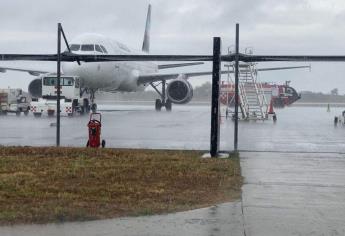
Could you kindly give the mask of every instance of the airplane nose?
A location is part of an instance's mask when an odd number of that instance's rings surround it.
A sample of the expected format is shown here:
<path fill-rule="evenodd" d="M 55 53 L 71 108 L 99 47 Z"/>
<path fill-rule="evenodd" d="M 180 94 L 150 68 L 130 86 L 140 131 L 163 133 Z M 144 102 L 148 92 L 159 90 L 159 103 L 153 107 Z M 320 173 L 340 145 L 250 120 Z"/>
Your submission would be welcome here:
<path fill-rule="evenodd" d="M 78 70 L 80 66 L 75 62 L 66 62 L 68 63 L 63 63 L 62 66 L 62 71 L 65 73 L 63 74 L 72 75 L 77 75 Z"/>

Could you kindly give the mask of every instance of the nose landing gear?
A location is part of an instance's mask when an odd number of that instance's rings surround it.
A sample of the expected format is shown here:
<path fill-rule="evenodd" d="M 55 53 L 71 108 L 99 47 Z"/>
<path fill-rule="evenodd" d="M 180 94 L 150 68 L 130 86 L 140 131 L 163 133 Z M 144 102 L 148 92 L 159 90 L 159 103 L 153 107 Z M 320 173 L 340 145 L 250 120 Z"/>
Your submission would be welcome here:
<path fill-rule="evenodd" d="M 92 89 L 90 89 L 90 95 L 91 105 L 91 109 L 92 113 L 96 113 L 97 111 L 97 105 L 98 104 L 94 103 L 95 98 L 95 94 L 96 90 Z"/>
<path fill-rule="evenodd" d="M 160 99 L 156 99 L 155 102 L 155 110 L 157 111 L 161 111 L 161 108 L 164 107 L 166 108 L 166 111 L 170 112 L 172 109 L 172 104 L 171 100 L 166 98 L 166 81 L 164 80 L 162 80 L 160 84 L 161 84 L 161 89 L 162 91 L 160 92 L 157 87 L 158 87 L 159 83 L 158 85 L 153 84 L 155 83 L 150 83 L 150 84 L 155 90 L 159 95 L 162 98 Z"/>
<path fill-rule="evenodd" d="M 88 93 L 90 96 L 90 98 L 89 99 L 85 98 L 83 102 L 82 111 L 83 114 L 88 114 L 90 111 L 90 109 L 92 113 L 96 113 L 97 111 L 97 104 L 94 102 L 95 98 L 95 92 L 98 90 L 92 89 L 85 88 L 85 89 L 81 91 L 80 96 L 82 97 L 84 92 Z"/>
<path fill-rule="evenodd" d="M 97 104 L 93 103 L 92 102 L 91 109 L 92 113 L 96 113 L 97 111 Z"/>

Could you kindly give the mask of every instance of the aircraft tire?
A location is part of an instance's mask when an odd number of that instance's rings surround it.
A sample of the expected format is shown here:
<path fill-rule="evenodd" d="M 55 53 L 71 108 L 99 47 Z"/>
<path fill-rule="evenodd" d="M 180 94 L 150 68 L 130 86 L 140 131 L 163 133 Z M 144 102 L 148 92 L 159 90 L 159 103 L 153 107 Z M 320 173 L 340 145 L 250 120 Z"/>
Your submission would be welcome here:
<path fill-rule="evenodd" d="M 34 117 L 37 117 L 38 118 L 42 116 L 42 113 L 38 112 L 36 112 L 35 114 L 34 112 Z"/>
<path fill-rule="evenodd" d="M 97 104 L 93 103 L 91 106 L 91 109 L 92 113 L 96 113 L 97 111 Z"/>
<path fill-rule="evenodd" d="M 89 104 L 89 100 L 88 99 L 84 99 L 83 102 L 83 107 L 82 108 L 83 114 L 88 114 L 90 110 Z"/>
<path fill-rule="evenodd" d="M 102 140 L 102 144 L 101 142 L 102 148 L 105 148 L 106 143 L 105 140 Z"/>
<path fill-rule="evenodd" d="M 81 106 L 79 112 L 80 115 L 84 115 L 86 111 L 85 112 L 85 107 L 83 106 Z"/>
<path fill-rule="evenodd" d="M 171 100 L 168 99 L 165 104 L 166 111 L 170 112 L 172 109 L 172 104 Z"/>
<path fill-rule="evenodd" d="M 53 117 L 55 112 L 52 110 L 48 110 L 48 117 Z"/>
<path fill-rule="evenodd" d="M 161 111 L 162 105 L 162 103 L 160 99 L 156 99 L 155 102 L 155 110 L 157 111 Z"/>

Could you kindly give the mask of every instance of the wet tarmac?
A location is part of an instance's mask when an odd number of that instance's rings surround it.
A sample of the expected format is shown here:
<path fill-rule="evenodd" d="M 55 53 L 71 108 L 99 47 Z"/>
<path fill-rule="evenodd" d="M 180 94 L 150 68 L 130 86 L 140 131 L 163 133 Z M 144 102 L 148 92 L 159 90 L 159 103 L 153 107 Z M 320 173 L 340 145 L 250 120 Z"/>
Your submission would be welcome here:
<path fill-rule="evenodd" d="M 91 222 L 7 227 L 0 227 L 0 235 L 99 235 L 254 235 L 345 235 L 345 126 L 339 125 L 335 127 L 333 121 L 335 115 L 341 114 L 342 108 L 331 108 L 331 112 L 326 112 L 326 107 L 293 107 L 277 111 L 279 121 L 274 125 L 271 121 L 240 123 L 239 146 L 241 150 L 241 165 L 244 182 L 241 202 L 228 203 L 208 208 L 174 214 L 133 218 L 124 218 Z M 107 140 L 107 145 L 113 147 L 184 149 L 209 149 L 209 140 L 210 108 L 205 106 L 175 106 L 173 113 L 155 113 L 150 106 L 103 106 L 103 132 L 103 138 Z M 55 128 L 49 125 L 55 121 L 47 118 L 37 119 L 30 117 L 0 117 L 0 145 L 55 145 Z M 86 130 L 87 117 L 66 118 L 62 119 L 62 144 L 66 146 L 84 146 L 86 142 L 87 128 Z M 221 150 L 231 150 L 233 141 L 233 123 L 222 118 L 221 133 Z"/>
<path fill-rule="evenodd" d="M 243 209 L 246 235 L 260 236 L 269 235 L 345 235 L 345 154 L 307 153 L 300 154 L 294 153 L 277 153 L 253 152 L 251 153 L 241 153 L 241 160 L 242 174 L 245 178 L 245 182 L 242 188 Z"/>
<path fill-rule="evenodd" d="M 154 111 L 152 105 L 99 105 L 102 115 L 102 138 L 106 140 L 106 147 L 145 148 L 172 149 L 189 149 L 208 150 L 210 145 L 210 106 L 174 106 L 171 113 L 163 111 L 158 113 Z M 278 115 L 278 122 L 274 125 L 272 121 L 246 122 L 240 122 L 239 131 L 239 146 L 240 150 L 271 151 L 302 151 L 345 152 L 345 146 L 344 137 L 345 127 L 334 127 L 333 121 L 335 115 L 341 115 L 342 108 L 331 108 L 331 112 L 326 112 L 326 107 L 291 107 L 284 109 L 280 109 L 276 111 Z M 0 117 L 0 145 L 25 145 L 40 146 L 55 145 L 55 127 L 51 125 L 56 119 L 44 117 L 40 118 L 9 115 Z M 85 146 L 87 141 L 87 128 L 88 116 L 82 117 L 63 117 L 61 121 L 61 146 Z M 221 126 L 221 150 L 233 150 L 233 121 L 223 118 Z"/>

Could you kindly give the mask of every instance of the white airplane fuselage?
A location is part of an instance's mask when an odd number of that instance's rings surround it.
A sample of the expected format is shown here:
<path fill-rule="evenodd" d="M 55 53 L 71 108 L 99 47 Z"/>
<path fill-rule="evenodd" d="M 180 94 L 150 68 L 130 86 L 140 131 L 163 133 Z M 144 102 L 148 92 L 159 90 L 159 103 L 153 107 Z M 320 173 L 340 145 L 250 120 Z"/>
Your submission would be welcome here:
<path fill-rule="evenodd" d="M 124 62 L 81 62 L 81 65 L 75 62 L 66 62 L 62 63 L 62 72 L 67 75 L 79 76 L 83 82 L 82 86 L 85 88 L 115 92 L 120 91 L 130 92 L 133 91 L 141 91 L 145 89 L 146 85 L 138 85 L 137 81 L 140 74 L 152 74 L 158 72 L 158 66 L 151 62 L 140 62 L 126 61 Z M 118 55 L 134 55 L 143 54 L 143 52 L 130 49 L 123 44 L 98 34 L 84 34 L 72 40 L 70 44 L 73 53 L 78 54 L 105 55 L 109 54 Z M 80 46 L 78 51 L 78 46 Z"/>

